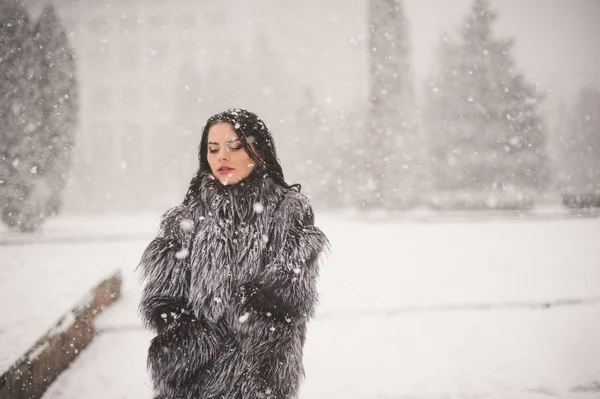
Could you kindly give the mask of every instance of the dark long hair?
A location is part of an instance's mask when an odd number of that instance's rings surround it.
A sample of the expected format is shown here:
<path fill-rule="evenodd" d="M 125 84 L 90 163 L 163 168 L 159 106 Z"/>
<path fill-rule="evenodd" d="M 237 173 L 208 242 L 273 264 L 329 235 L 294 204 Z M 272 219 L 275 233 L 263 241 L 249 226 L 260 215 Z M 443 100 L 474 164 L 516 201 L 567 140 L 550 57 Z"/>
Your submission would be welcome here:
<path fill-rule="evenodd" d="M 266 124 L 254 113 L 246 109 L 232 108 L 209 117 L 204 127 L 198 151 L 199 167 L 196 174 L 192 180 L 184 201 L 186 203 L 196 196 L 199 187 L 201 176 L 207 172 L 212 173 L 207 159 L 208 141 L 208 131 L 212 125 L 222 122 L 229 123 L 237 135 L 243 147 L 255 163 L 255 170 L 251 173 L 265 173 L 269 176 L 278 184 L 288 189 L 301 190 L 300 184 L 289 185 L 285 181 L 283 171 L 276 153 L 275 144 Z M 254 147 L 250 146 L 250 141 Z"/>

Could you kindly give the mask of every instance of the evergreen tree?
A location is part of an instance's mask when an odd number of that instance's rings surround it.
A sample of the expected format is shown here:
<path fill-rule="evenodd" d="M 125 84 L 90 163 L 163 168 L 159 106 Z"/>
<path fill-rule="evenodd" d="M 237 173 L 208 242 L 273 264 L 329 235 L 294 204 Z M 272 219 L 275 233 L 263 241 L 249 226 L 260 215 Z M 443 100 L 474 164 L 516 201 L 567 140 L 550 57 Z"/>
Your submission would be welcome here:
<path fill-rule="evenodd" d="M 383 206 L 387 208 L 406 207 L 414 202 L 417 188 L 417 165 L 420 161 L 417 155 L 419 151 L 415 128 L 414 91 L 407 25 L 401 0 L 370 0 L 370 71 L 371 75 L 369 119 L 371 123 L 364 145 L 366 155 L 363 181 L 364 187 L 365 205 L 372 207 Z"/>
<path fill-rule="evenodd" d="M 581 90 L 565 124 L 565 129 L 559 133 L 560 160 L 559 184 L 566 204 L 570 206 L 600 206 L 600 91 L 591 87 L 587 87 Z"/>
<path fill-rule="evenodd" d="M 547 181 L 545 143 L 546 139 L 542 120 L 537 107 L 542 98 L 517 70 L 510 52 L 514 41 L 495 39 L 492 34 L 492 25 L 496 18 L 487 0 L 476 0 L 456 40 L 444 34 L 438 53 L 437 70 L 428 83 L 426 117 L 430 148 L 430 169 L 434 187 L 441 190 L 480 190 L 485 192 L 496 191 L 501 194 L 511 191 L 519 198 L 524 198 L 524 193 L 542 189 Z"/>
<path fill-rule="evenodd" d="M 41 144 L 39 140 L 40 102 L 41 97 L 38 86 L 37 77 L 40 72 L 40 66 L 33 40 L 33 34 L 27 11 L 23 3 L 18 0 L 0 0 L 0 61 L 0 119 L 3 123 L 0 127 L 0 203 L 3 221 L 10 227 L 25 231 L 33 231 L 42 217 L 35 198 L 46 195 L 50 187 L 33 184 L 37 176 L 38 162 Z"/>
<path fill-rule="evenodd" d="M 41 72 L 39 81 L 42 98 L 42 108 L 40 132 L 40 141 L 42 145 L 42 152 L 38 160 L 38 180 L 43 180 L 51 189 L 50 197 L 40 206 L 46 206 L 46 214 L 56 214 L 60 209 L 62 202 L 61 197 L 67 181 L 70 168 L 78 117 L 78 99 L 75 57 L 70 43 L 53 6 L 48 3 L 39 19 L 35 29 L 35 39 L 36 48 L 40 52 Z"/>

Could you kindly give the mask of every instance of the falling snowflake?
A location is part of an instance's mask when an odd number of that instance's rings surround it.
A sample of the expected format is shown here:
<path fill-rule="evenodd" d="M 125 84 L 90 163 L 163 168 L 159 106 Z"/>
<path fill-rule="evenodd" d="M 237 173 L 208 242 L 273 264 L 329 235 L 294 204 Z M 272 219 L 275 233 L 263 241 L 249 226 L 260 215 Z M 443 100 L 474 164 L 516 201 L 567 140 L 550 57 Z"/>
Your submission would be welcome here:
<path fill-rule="evenodd" d="M 184 259 L 188 257 L 189 255 L 189 251 L 188 249 L 184 247 L 185 248 L 181 248 L 181 250 L 176 253 L 175 256 L 178 259 Z"/>
<path fill-rule="evenodd" d="M 247 312 L 245 313 L 241 316 L 239 318 L 239 322 L 242 323 L 246 322 L 248 319 L 250 315 L 251 314 Z"/>
<path fill-rule="evenodd" d="M 189 231 L 193 230 L 194 224 L 193 220 L 186 218 L 187 219 L 183 219 L 180 223 L 180 226 L 183 231 Z"/>
<path fill-rule="evenodd" d="M 257 203 L 254 204 L 253 208 L 255 212 L 259 214 L 263 212 L 264 211 L 264 207 L 262 203 L 257 202 Z"/>

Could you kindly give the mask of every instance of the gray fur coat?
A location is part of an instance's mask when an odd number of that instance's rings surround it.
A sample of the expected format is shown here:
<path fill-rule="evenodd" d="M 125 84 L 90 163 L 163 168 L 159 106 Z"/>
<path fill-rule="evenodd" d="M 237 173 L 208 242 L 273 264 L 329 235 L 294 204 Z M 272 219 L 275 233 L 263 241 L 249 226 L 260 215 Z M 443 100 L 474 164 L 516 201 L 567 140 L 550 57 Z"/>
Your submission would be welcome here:
<path fill-rule="evenodd" d="M 143 287 L 140 311 L 146 326 L 157 333 L 150 345 L 147 361 L 156 396 L 162 399 L 206 399 L 210 398 L 247 399 L 253 398 L 284 399 L 296 397 L 304 374 L 302 356 L 307 322 L 314 314 L 317 297 L 316 285 L 320 255 L 329 245 L 326 237 L 314 224 L 314 215 L 306 196 L 276 184 L 271 178 L 256 171 L 236 185 L 224 186 L 209 173 L 199 175 L 199 196 L 166 212 L 158 235 L 145 250 L 139 265 Z"/>

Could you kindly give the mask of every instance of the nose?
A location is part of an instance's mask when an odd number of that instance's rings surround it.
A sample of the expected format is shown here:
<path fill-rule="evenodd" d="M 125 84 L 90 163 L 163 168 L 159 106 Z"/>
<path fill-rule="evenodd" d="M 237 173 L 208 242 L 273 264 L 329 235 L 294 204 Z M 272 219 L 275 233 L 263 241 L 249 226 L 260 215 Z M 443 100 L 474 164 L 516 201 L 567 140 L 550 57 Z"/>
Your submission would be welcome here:
<path fill-rule="evenodd" d="M 227 149 L 225 148 L 223 148 L 219 150 L 218 156 L 218 160 L 221 161 L 228 160 L 229 158 L 229 154 Z"/>

